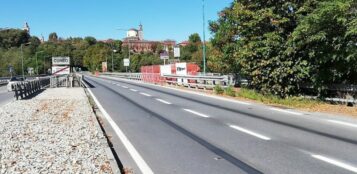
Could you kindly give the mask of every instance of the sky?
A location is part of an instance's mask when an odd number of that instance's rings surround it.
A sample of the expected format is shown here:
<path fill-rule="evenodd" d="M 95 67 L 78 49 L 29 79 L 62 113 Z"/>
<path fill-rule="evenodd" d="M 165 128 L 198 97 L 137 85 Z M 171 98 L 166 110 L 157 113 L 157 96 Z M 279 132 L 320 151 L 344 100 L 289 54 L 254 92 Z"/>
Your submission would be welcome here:
<path fill-rule="evenodd" d="M 100 0 L 17 0 L 0 0 L 0 28 L 23 28 L 24 22 L 28 22 L 31 30 L 31 34 L 39 37 L 43 35 L 46 41 L 50 32 L 56 32 L 58 36 L 63 38 L 92 36 L 100 40 L 111 39 L 124 39 L 126 32 L 118 29 L 138 28 L 138 24 L 142 23 L 144 30 L 144 39 L 149 40 L 159 40 L 172 39 L 178 42 L 186 40 L 191 33 L 198 33 L 202 36 L 203 27 L 202 12 L 202 0 Z M 209 40 L 211 36 L 208 26 L 208 21 L 216 20 L 220 11 L 231 4 L 234 0 L 205 0 L 206 29 L 206 36 Z"/>

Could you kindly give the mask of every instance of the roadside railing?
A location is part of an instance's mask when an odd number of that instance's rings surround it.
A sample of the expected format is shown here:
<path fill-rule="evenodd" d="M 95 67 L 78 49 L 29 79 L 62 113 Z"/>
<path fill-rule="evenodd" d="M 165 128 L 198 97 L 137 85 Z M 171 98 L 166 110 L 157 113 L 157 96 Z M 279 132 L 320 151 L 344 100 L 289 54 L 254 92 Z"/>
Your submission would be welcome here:
<path fill-rule="evenodd" d="M 50 79 L 48 78 L 40 78 L 42 79 L 38 79 L 29 81 L 18 82 L 14 84 L 13 83 L 14 89 L 14 91 L 16 100 L 26 98 L 38 93 L 45 88 L 47 88 L 48 87 L 50 83 Z"/>
<path fill-rule="evenodd" d="M 10 78 L 0 78 L 0 86 L 7 85 Z"/>
<path fill-rule="evenodd" d="M 75 87 L 81 87 L 81 80 L 82 76 L 75 73 L 71 73 L 73 74 L 65 75 L 51 76 L 50 81 L 50 86 L 51 88 L 66 87 L 70 87 L 68 88 Z"/>
<path fill-rule="evenodd" d="M 113 76 L 132 80 L 153 82 L 154 83 L 166 83 L 170 85 L 182 86 L 191 88 L 204 89 L 213 89 L 215 85 L 219 85 L 223 87 L 221 88 L 225 88 L 230 85 L 234 85 L 234 81 L 233 76 L 229 75 L 217 76 L 217 74 L 205 75 L 165 75 L 161 76 L 160 74 L 156 73 L 101 73 L 101 75 Z"/>

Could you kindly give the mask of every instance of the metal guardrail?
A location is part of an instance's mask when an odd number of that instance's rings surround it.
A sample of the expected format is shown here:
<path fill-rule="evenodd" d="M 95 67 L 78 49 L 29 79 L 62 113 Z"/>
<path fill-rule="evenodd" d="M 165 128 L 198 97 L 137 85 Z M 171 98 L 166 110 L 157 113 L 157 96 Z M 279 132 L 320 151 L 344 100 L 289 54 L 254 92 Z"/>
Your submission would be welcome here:
<path fill-rule="evenodd" d="M 81 87 L 81 80 L 82 76 L 75 73 L 67 75 L 52 76 L 50 79 L 50 86 L 51 88 L 64 87 L 70 87 L 68 88 L 75 87 Z"/>
<path fill-rule="evenodd" d="M 35 94 L 40 92 L 43 89 L 49 86 L 50 82 L 50 79 L 48 78 L 44 78 L 40 79 L 32 80 L 30 81 L 18 82 L 12 85 L 14 86 L 15 97 L 18 101 L 19 98 L 23 99 L 31 96 Z"/>
<path fill-rule="evenodd" d="M 0 78 L 0 86 L 5 85 L 7 85 L 10 79 L 11 78 Z"/>
<path fill-rule="evenodd" d="M 223 88 L 225 88 L 230 85 L 234 85 L 234 83 L 233 76 L 228 75 L 220 76 L 208 75 L 210 76 L 198 75 L 199 76 L 191 75 L 186 75 L 188 76 L 180 75 L 163 75 L 163 82 L 168 84 L 171 85 L 183 86 L 191 88 L 206 89 L 213 89 L 215 85 L 219 85 Z M 101 73 L 101 75 L 105 75 L 118 77 L 133 80 L 141 81 L 146 77 L 152 75 L 159 75 L 161 74 L 156 74 L 144 73 L 146 74 L 138 73 Z"/>

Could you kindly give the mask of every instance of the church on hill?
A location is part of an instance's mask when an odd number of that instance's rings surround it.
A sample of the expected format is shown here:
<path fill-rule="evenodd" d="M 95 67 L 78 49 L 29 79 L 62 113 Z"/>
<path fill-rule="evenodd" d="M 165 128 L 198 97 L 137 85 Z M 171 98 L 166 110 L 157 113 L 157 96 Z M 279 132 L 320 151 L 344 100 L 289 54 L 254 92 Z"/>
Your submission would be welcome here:
<path fill-rule="evenodd" d="M 136 53 L 145 52 L 153 52 L 160 43 L 166 51 L 173 50 L 174 46 L 176 45 L 176 41 L 172 40 L 156 41 L 145 40 L 144 38 L 144 34 L 143 25 L 140 24 L 138 29 L 134 28 L 129 29 L 126 34 L 126 36 L 123 40 L 123 47 L 129 47 L 131 51 L 138 52 Z"/>

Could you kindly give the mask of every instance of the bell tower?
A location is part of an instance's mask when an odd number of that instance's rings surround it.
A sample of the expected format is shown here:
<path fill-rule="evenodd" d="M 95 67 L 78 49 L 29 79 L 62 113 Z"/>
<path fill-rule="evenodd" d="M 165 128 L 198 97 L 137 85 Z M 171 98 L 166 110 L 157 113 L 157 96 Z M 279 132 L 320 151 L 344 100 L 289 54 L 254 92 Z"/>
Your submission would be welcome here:
<path fill-rule="evenodd" d="M 143 40 L 144 39 L 143 32 L 143 26 L 140 22 L 138 33 L 139 40 Z"/>

